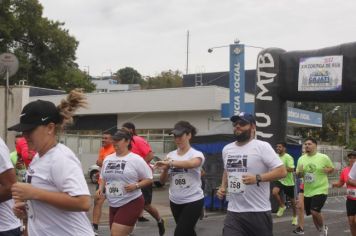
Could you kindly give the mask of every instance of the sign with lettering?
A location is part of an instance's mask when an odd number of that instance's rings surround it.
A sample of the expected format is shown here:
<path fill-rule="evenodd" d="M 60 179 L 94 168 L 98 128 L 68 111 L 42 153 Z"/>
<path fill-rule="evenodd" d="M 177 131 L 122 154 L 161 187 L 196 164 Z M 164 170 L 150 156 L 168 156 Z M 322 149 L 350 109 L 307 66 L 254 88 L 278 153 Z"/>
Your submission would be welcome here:
<path fill-rule="evenodd" d="M 300 58 L 299 66 L 298 87 L 298 91 L 341 91 L 342 87 L 342 76 L 343 60 L 343 56 L 337 56 L 312 57 L 306 58 Z"/>
<path fill-rule="evenodd" d="M 239 113 L 245 111 L 245 97 L 244 99 L 245 91 L 245 79 L 244 50 L 244 44 L 231 44 L 230 47 L 230 80 L 229 84 L 230 90 L 230 102 L 229 109 L 230 117 Z"/>

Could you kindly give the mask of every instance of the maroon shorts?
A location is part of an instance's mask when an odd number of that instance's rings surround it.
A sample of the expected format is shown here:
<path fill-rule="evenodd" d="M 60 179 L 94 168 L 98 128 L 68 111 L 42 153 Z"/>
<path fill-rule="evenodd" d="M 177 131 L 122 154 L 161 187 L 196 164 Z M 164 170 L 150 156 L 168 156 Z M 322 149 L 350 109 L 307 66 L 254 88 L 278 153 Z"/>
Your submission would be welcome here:
<path fill-rule="evenodd" d="M 144 208 L 144 199 L 142 195 L 141 196 L 127 203 L 120 207 L 110 207 L 109 211 L 109 215 L 110 229 L 111 227 L 114 222 L 115 223 L 128 226 L 134 226 L 137 220 Z"/>

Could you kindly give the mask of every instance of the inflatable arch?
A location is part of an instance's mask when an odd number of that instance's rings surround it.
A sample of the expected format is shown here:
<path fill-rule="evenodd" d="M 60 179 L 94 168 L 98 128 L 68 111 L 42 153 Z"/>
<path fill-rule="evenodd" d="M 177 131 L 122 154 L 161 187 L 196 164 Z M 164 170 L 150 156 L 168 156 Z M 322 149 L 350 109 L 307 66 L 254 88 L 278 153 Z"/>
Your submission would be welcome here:
<path fill-rule="evenodd" d="M 356 102 L 356 42 L 316 50 L 304 51 L 295 51 L 287 52 L 282 49 L 276 48 L 269 48 L 262 51 L 258 55 L 256 71 L 255 112 L 256 119 L 257 131 L 256 135 L 260 139 L 268 142 L 272 145 L 281 140 L 285 140 L 287 119 L 287 110 L 286 101 L 344 102 Z"/>

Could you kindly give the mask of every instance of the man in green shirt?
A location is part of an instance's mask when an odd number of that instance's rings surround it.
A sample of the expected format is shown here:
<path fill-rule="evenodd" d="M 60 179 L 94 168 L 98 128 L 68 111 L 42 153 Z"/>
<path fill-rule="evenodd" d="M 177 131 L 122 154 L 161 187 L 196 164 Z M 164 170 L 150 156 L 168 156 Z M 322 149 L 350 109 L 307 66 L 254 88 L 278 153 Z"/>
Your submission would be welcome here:
<path fill-rule="evenodd" d="M 297 172 L 298 176 L 302 177 L 304 181 L 304 199 L 305 209 L 306 215 L 312 215 L 313 221 L 315 226 L 320 233 L 320 235 L 327 235 L 328 227 L 324 223 L 323 217 L 321 213 L 321 210 L 325 203 L 327 198 L 328 190 L 329 186 L 328 179 L 327 175 L 333 172 L 334 168 L 333 164 L 328 156 L 324 154 L 317 152 L 317 142 L 313 137 L 309 137 L 304 141 L 305 154 L 300 157 L 297 163 Z"/>
<path fill-rule="evenodd" d="M 272 193 L 279 205 L 279 208 L 277 212 L 277 217 L 281 217 L 286 209 L 285 202 L 281 198 L 280 193 L 281 189 L 287 197 L 288 196 L 291 201 L 293 213 L 292 221 L 292 225 L 297 225 L 296 208 L 296 203 L 294 193 L 295 182 L 294 179 L 294 174 L 293 176 L 295 166 L 293 157 L 286 153 L 286 142 L 278 142 L 276 145 L 276 151 L 287 170 L 287 176 L 275 182 L 275 185 L 272 190 Z"/>

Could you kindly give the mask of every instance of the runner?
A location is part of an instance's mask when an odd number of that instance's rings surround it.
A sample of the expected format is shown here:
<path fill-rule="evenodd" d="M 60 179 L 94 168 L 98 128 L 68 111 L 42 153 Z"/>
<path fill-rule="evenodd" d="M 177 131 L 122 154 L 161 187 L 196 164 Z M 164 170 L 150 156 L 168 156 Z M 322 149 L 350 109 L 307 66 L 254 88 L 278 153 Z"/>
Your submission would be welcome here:
<path fill-rule="evenodd" d="M 176 223 L 176 227 L 174 232 L 174 236 L 196 236 L 195 226 L 201 214 L 204 201 L 204 194 L 201 185 L 201 169 L 205 159 L 203 154 L 190 146 L 190 141 L 197 133 L 196 128 L 186 121 L 180 121 L 175 124 L 174 128 L 171 132 L 174 136 L 174 140 L 177 146 L 177 150 L 168 153 L 166 160 L 156 162 L 155 167 L 164 170 L 161 174 L 160 181 L 164 184 L 170 176 L 169 198 L 171 210 Z"/>
<path fill-rule="evenodd" d="M 286 151 L 286 142 L 280 142 L 276 144 L 276 151 L 280 158 L 286 168 L 287 172 L 288 172 L 286 177 L 277 181 L 275 181 L 275 185 L 272 190 L 272 193 L 279 205 L 279 208 L 277 212 L 277 216 L 280 217 L 283 215 L 286 208 L 285 202 L 281 200 L 280 194 L 280 190 L 282 190 L 285 196 L 288 196 L 291 202 L 292 206 L 293 214 L 292 221 L 292 225 L 297 225 L 296 206 L 294 191 L 295 186 L 294 179 L 294 174 L 293 176 L 295 166 L 294 165 L 294 160 Z"/>
<path fill-rule="evenodd" d="M 113 143 L 116 153 L 111 154 L 105 158 L 101 172 L 102 180 L 96 194 L 101 195 L 105 194 L 110 206 L 109 216 L 111 235 L 115 236 L 122 235 L 129 235 L 132 231 L 137 220 L 144 207 L 144 199 L 142 195 L 141 188 L 152 184 L 152 172 L 143 159 L 130 151 L 131 145 L 132 137 L 128 131 L 121 129 L 113 137 Z"/>
<path fill-rule="evenodd" d="M 102 135 L 102 146 L 99 151 L 99 155 L 96 164 L 100 167 L 102 167 L 103 162 L 106 157 L 111 154 L 115 152 L 114 145 L 113 147 L 112 140 L 113 142 L 111 133 L 105 131 Z M 94 197 L 93 218 L 92 223 L 95 235 L 98 235 L 98 224 L 99 226 L 102 211 L 102 207 L 105 200 L 105 196 L 103 195 L 95 195 Z M 100 181 L 101 181 L 100 177 L 100 173 L 98 173 L 99 179 L 98 177 L 97 189 L 99 189 Z"/>
<path fill-rule="evenodd" d="M 349 175 L 351 169 L 356 160 L 356 151 L 353 151 L 347 155 L 349 161 L 349 165 L 343 169 L 340 175 L 339 181 L 332 184 L 332 187 L 336 187 L 338 188 L 342 187 L 346 182 L 347 191 L 347 195 L 346 206 L 349 225 L 352 236 L 356 236 L 356 187 L 348 183 Z"/>
<path fill-rule="evenodd" d="M 22 158 L 21 154 L 20 154 L 17 152 L 18 148 L 16 150 L 10 153 L 11 161 L 15 168 L 17 180 L 19 182 L 25 182 L 26 172 L 27 171 L 26 166 Z M 22 139 L 22 135 L 16 135 L 15 138 L 15 147 L 19 146 L 18 145 L 18 142 L 21 137 Z"/>
<path fill-rule="evenodd" d="M 16 183 L 16 176 L 14 168 L 10 161 L 9 150 L 3 140 L 0 137 L 0 236 L 21 236 L 21 224 L 19 220 L 15 216 L 12 211 L 13 205 L 14 207 L 14 202 L 11 198 L 11 188 L 12 184 Z"/>
<path fill-rule="evenodd" d="M 217 194 L 220 199 L 225 198 L 228 189 L 229 194 L 228 211 L 225 219 L 223 231 L 223 236 L 273 236 L 273 230 L 270 197 L 270 182 L 287 176 L 287 172 L 282 162 L 273 149 L 267 142 L 254 139 L 254 135 L 256 130 L 256 122 L 254 116 L 243 112 L 238 115 L 233 116 L 229 119 L 233 122 L 233 128 L 236 141 L 225 146 L 222 153 L 224 165 L 224 171 L 221 185 L 218 190 Z"/>
<path fill-rule="evenodd" d="M 93 236 L 94 234 L 89 220 L 84 212 L 89 210 L 91 200 L 89 190 L 84 177 L 80 162 L 73 152 L 69 148 L 62 144 L 57 142 L 57 135 L 64 125 L 71 121 L 74 112 L 80 107 L 84 107 L 86 103 L 84 95 L 77 90 L 73 90 L 68 94 L 67 98 L 62 100 L 57 108 L 52 102 L 40 100 L 31 102 L 24 107 L 20 116 L 20 123 L 8 129 L 13 130 L 23 133 L 28 143 L 37 153 L 33 159 L 27 171 L 26 183 L 17 183 L 12 186 L 12 195 L 16 203 L 15 204 L 14 212 L 19 218 L 28 219 L 28 236 L 56 236 L 60 235 L 73 236 Z"/>
<path fill-rule="evenodd" d="M 306 215 L 312 215 L 313 221 L 316 228 L 320 233 L 320 235 L 327 235 L 328 227 L 324 224 L 324 220 L 322 215 L 321 210 L 324 205 L 327 198 L 329 185 L 328 180 L 327 174 L 331 174 L 334 170 L 334 167 L 330 159 L 327 155 L 317 152 L 317 142 L 313 137 L 308 137 L 304 143 L 305 150 L 305 154 L 301 156 L 298 160 L 297 167 L 297 174 L 299 177 L 303 177 L 304 187 L 304 203 Z"/>
<path fill-rule="evenodd" d="M 122 125 L 122 128 L 127 130 L 131 134 L 133 139 L 131 152 L 132 152 L 142 157 L 150 168 L 151 168 L 149 164 L 154 157 L 154 154 L 148 142 L 143 138 L 137 135 L 135 126 L 132 122 L 127 122 Z M 160 236 L 163 236 L 165 233 L 165 223 L 163 219 L 160 215 L 156 207 L 151 204 L 152 202 L 153 189 L 152 184 L 141 189 L 145 200 L 145 204 L 144 209 L 146 211 L 156 220 Z M 140 218 L 139 216 L 139 221 L 148 221 L 148 219 L 144 218 L 141 212 Z"/>

